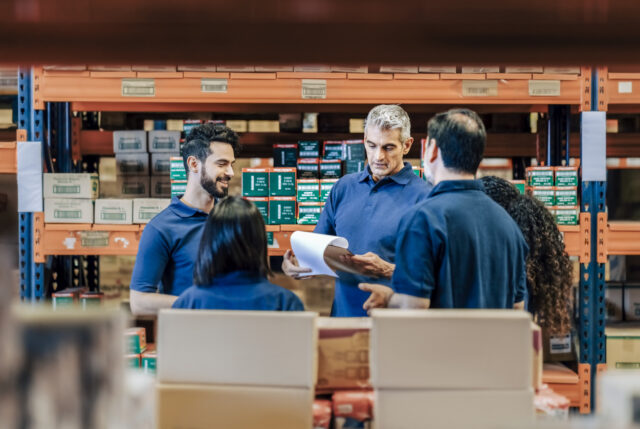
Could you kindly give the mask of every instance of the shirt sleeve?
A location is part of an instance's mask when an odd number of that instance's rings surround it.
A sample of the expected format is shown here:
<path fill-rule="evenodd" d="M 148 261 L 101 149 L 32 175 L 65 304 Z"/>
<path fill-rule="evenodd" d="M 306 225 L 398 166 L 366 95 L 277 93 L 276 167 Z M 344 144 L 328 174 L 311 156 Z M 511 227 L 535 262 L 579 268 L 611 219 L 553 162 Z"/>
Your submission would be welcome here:
<path fill-rule="evenodd" d="M 158 230 L 151 224 L 147 224 L 143 231 L 138 250 L 130 284 L 130 289 L 141 292 L 157 292 L 165 269 L 170 257 L 170 248 L 166 240 Z"/>
<path fill-rule="evenodd" d="M 339 182 L 336 183 L 331 191 L 319 218 L 318 222 L 314 230 L 315 233 L 330 235 L 336 235 L 335 222 L 335 210 L 337 202 L 336 192 L 335 192 Z"/>
<path fill-rule="evenodd" d="M 521 248 L 521 257 L 518 262 L 516 269 L 517 280 L 514 297 L 514 304 L 525 300 L 525 308 L 528 308 L 527 303 L 528 296 L 527 283 L 527 277 L 526 262 L 528 254 L 528 248 L 523 238 Z"/>
<path fill-rule="evenodd" d="M 425 214 L 418 210 L 414 210 L 401 220 L 396 243 L 396 266 L 392 278 L 392 287 L 395 292 L 421 298 L 430 299 L 434 288 L 436 275 L 435 270 L 436 265 L 435 256 L 439 253 L 433 248 L 432 235 Z"/>
<path fill-rule="evenodd" d="M 292 292 L 288 291 L 289 293 L 285 294 L 284 311 L 305 311 L 304 305 L 298 296 Z"/>

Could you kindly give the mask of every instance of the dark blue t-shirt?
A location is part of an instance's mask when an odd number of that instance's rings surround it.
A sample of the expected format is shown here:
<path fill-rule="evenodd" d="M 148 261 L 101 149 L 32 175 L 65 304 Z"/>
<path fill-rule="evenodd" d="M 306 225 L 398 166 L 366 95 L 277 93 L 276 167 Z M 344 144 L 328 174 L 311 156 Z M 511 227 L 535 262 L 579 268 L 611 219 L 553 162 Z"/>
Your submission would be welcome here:
<path fill-rule="evenodd" d="M 431 299 L 431 308 L 513 308 L 514 303 L 526 300 L 526 262 L 528 248 L 519 228 L 507 212 L 484 193 L 481 182 L 473 180 L 444 181 L 435 186 L 428 199 L 414 208 L 401 222 L 396 247 L 396 267 L 392 280 L 392 287 L 396 292 L 413 296 Z"/>
<path fill-rule="evenodd" d="M 166 294 L 177 295 L 193 284 L 193 267 L 197 256 L 203 229 L 208 215 L 202 211 L 188 206 L 179 200 L 181 196 L 173 197 L 170 205 L 151 220 L 144 228 L 140 242 L 130 285 L 130 289 L 142 292 L 158 292 Z"/>
<path fill-rule="evenodd" d="M 393 176 L 374 182 L 368 166 L 364 171 L 344 176 L 336 183 L 331 191 L 314 232 L 345 237 L 349 243 L 349 250 L 355 254 L 374 253 L 386 261 L 392 263 L 396 260 L 396 241 L 399 222 L 413 206 L 427 198 L 432 186 L 415 175 L 410 164 L 405 162 L 403 169 Z M 338 317 L 363 317 L 368 316 L 362 306 L 370 294 L 358 289 L 358 284 L 363 282 L 390 285 L 390 279 L 373 278 L 365 276 L 339 272 L 339 277 L 336 281 L 332 315 Z"/>
<path fill-rule="evenodd" d="M 229 310 L 295 311 L 304 311 L 304 307 L 301 301 L 293 292 L 271 283 L 264 277 L 244 271 L 238 271 L 215 277 L 212 285 L 204 286 L 192 286 L 185 290 L 173 304 L 173 308 L 194 309 Z"/>

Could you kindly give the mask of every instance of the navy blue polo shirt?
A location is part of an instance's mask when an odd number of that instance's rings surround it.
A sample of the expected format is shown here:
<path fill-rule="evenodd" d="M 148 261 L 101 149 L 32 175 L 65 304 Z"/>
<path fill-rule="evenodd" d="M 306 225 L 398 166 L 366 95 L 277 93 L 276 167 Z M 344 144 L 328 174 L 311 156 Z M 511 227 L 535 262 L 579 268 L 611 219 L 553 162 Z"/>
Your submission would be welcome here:
<path fill-rule="evenodd" d="M 392 286 L 395 292 L 430 299 L 432 308 L 512 308 L 514 303 L 526 300 L 526 262 L 528 248 L 519 228 L 507 212 L 484 193 L 482 182 L 474 180 L 444 181 L 434 187 L 428 199 L 417 206 L 401 222 L 396 248 L 396 266 L 392 280 Z"/>
<path fill-rule="evenodd" d="M 130 285 L 130 289 L 142 292 L 157 292 L 173 295 L 178 295 L 193 284 L 193 267 L 197 256 L 203 229 L 208 216 L 205 212 L 187 205 L 180 201 L 180 196 L 175 196 L 168 207 L 153 218 L 144 228 L 140 242 Z"/>
<path fill-rule="evenodd" d="M 173 308 L 224 310 L 252 310 L 275 311 L 304 311 L 304 307 L 301 301 L 293 292 L 269 282 L 265 277 L 246 271 L 237 271 L 215 277 L 212 285 L 204 286 L 193 285 L 184 291 L 173 304 Z"/>
<path fill-rule="evenodd" d="M 390 177 L 385 177 L 374 183 L 369 167 L 361 172 L 346 175 L 333 186 L 314 232 L 345 237 L 349 243 L 349 250 L 355 254 L 373 252 L 387 262 L 394 263 L 396 256 L 396 239 L 399 222 L 414 205 L 427 198 L 432 186 L 413 173 L 410 163 L 405 163 L 401 171 Z M 374 278 L 342 272 L 338 272 L 331 316 L 342 317 L 363 317 L 368 316 L 362 306 L 370 294 L 358 289 L 358 284 L 364 282 L 390 285 L 390 279 Z"/>

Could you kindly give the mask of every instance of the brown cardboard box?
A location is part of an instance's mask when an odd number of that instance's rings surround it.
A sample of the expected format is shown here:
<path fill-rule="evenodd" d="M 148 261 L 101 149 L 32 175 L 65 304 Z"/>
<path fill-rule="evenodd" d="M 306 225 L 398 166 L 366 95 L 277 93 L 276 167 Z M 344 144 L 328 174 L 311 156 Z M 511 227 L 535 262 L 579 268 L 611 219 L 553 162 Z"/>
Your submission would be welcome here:
<path fill-rule="evenodd" d="M 542 331 L 543 339 L 543 350 L 544 362 L 561 362 L 575 360 L 575 348 L 572 334 L 551 336 L 544 330 Z"/>
<path fill-rule="evenodd" d="M 606 326 L 606 361 L 609 369 L 640 369 L 640 323 L 626 323 Z"/>
<path fill-rule="evenodd" d="M 157 421 L 159 429 L 208 429 L 213 428 L 236 429 L 276 428 L 281 429 L 294 429 L 311 428 L 313 421 L 313 408 L 314 390 L 305 388 L 284 388 L 216 385 L 157 384 Z"/>
<path fill-rule="evenodd" d="M 317 324 L 319 332 L 318 349 L 318 372 L 317 389 L 322 390 L 370 388 L 369 343 L 371 324 L 371 318 L 319 318 Z"/>

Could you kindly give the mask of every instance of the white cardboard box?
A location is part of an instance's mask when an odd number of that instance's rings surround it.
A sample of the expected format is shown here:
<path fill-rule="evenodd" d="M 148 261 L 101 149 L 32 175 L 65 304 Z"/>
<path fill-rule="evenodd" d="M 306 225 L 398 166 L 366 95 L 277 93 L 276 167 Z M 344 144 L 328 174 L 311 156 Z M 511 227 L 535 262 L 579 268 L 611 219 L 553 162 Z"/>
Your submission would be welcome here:
<path fill-rule="evenodd" d="M 171 181 L 168 175 L 166 176 L 152 176 L 151 181 L 150 190 L 151 198 L 171 198 Z"/>
<path fill-rule="evenodd" d="M 534 421 L 534 396 L 532 388 L 518 390 L 376 390 L 374 394 L 374 427 L 378 429 L 427 429 L 431 428 L 446 429 L 494 429 L 520 427 L 526 427 Z"/>
<path fill-rule="evenodd" d="M 640 320 L 640 287 L 638 286 L 630 287 L 625 284 L 624 291 L 624 319 L 627 321 L 636 321 Z"/>
<path fill-rule="evenodd" d="M 117 175 L 125 176 L 136 175 L 149 175 L 149 153 L 118 153 L 116 156 L 116 169 Z"/>
<path fill-rule="evenodd" d="M 149 222 L 154 217 L 168 206 L 172 201 L 168 198 L 163 198 L 159 199 L 155 198 L 137 198 L 133 200 L 133 224 L 144 224 Z"/>
<path fill-rule="evenodd" d="M 544 73 L 551 74 L 580 74 L 580 67 L 544 67 Z"/>
<path fill-rule="evenodd" d="M 542 73 L 543 71 L 543 67 L 541 66 L 506 66 L 505 69 L 505 73 Z"/>
<path fill-rule="evenodd" d="M 118 176 L 116 182 L 105 182 L 105 186 L 109 186 L 109 191 L 101 192 L 101 197 L 126 198 L 146 198 L 150 196 L 150 176 Z"/>
<path fill-rule="evenodd" d="M 158 380 L 163 383 L 188 383 L 292 387 L 313 389 L 317 375 L 317 344 L 316 313 L 306 312 L 276 312 L 256 311 L 162 310 L 159 316 L 157 352 L 162 358 L 158 360 Z"/>
<path fill-rule="evenodd" d="M 219 428 L 230 429 L 255 429 L 259 428 L 300 429 L 311 428 L 313 423 L 313 408 L 314 390 L 309 388 L 284 388 L 274 387 L 184 384 L 166 384 L 158 383 L 157 388 L 157 421 L 159 429 L 176 429 L 180 428 L 199 429 Z M 212 361 L 209 366 L 216 366 Z"/>
<path fill-rule="evenodd" d="M 368 73 L 368 65 L 356 66 L 337 65 L 339 66 L 331 66 L 331 71 L 333 72 L 354 73 Z"/>
<path fill-rule="evenodd" d="M 148 132 L 148 148 L 150 153 L 163 152 L 179 153 L 180 149 L 180 141 L 181 131 L 156 130 Z"/>
<path fill-rule="evenodd" d="M 44 181 L 43 198 L 66 198 L 89 199 L 96 199 L 99 195 L 99 182 L 98 175 L 87 173 L 43 173 Z"/>
<path fill-rule="evenodd" d="M 115 157 L 100 157 L 98 171 L 100 183 L 105 182 L 115 182 L 117 176 L 116 161 Z"/>
<path fill-rule="evenodd" d="M 44 198 L 45 223 L 93 223 L 94 208 L 92 199 L 53 198 Z"/>
<path fill-rule="evenodd" d="M 164 176 L 169 177 L 170 171 L 170 157 L 180 157 L 179 152 L 171 153 L 170 151 L 165 153 L 155 153 L 151 154 L 151 175 L 156 176 Z"/>
<path fill-rule="evenodd" d="M 597 387 L 597 412 L 603 423 L 601 427 L 605 427 L 609 429 L 624 429 L 637 427 L 638 421 L 638 401 L 640 397 L 640 371 L 628 370 L 608 370 L 598 374 Z"/>
<path fill-rule="evenodd" d="M 330 65 L 312 64 L 310 65 L 295 65 L 294 67 L 294 71 L 297 72 L 331 72 L 331 67 Z"/>
<path fill-rule="evenodd" d="M 498 66 L 464 66 L 460 69 L 462 73 L 499 73 L 500 71 L 500 67 Z"/>
<path fill-rule="evenodd" d="M 114 131 L 113 134 L 114 152 L 117 153 L 127 152 L 132 153 L 140 153 L 147 152 L 147 132 L 143 130 L 124 130 L 122 131 Z"/>
<path fill-rule="evenodd" d="M 95 210 L 94 223 L 99 224 L 132 224 L 132 220 L 133 208 L 131 199 L 97 199 L 95 202 Z"/>
<path fill-rule="evenodd" d="M 528 312 L 514 310 L 464 310 L 432 309 L 428 311 L 387 310 L 373 311 L 373 325 L 371 335 L 371 366 L 372 384 L 375 388 L 392 389 L 525 389 L 531 387 L 532 371 L 531 339 L 532 335 L 531 318 Z"/>
<path fill-rule="evenodd" d="M 419 67 L 419 72 L 422 73 L 447 73 L 451 74 L 456 73 L 458 67 L 454 66 L 430 66 L 422 65 L 420 66 Z"/>
<path fill-rule="evenodd" d="M 418 66 L 380 66 L 380 72 L 383 73 L 418 73 Z"/>
<path fill-rule="evenodd" d="M 281 66 L 271 65 L 256 65 L 255 67 L 255 71 L 258 72 L 292 72 L 294 71 L 294 67 L 285 65 Z"/>

